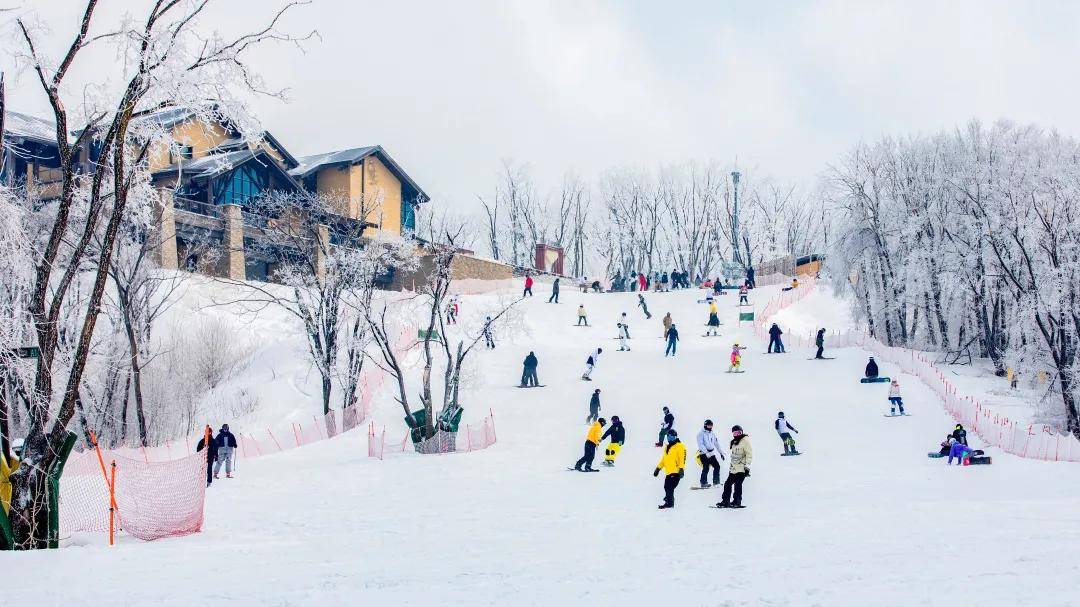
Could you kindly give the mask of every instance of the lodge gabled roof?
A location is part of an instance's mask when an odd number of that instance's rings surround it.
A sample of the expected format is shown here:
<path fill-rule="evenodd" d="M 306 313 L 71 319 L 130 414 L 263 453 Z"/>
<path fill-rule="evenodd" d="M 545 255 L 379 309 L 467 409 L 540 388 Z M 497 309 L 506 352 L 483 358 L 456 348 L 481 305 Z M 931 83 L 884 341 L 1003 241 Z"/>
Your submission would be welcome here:
<path fill-rule="evenodd" d="M 289 172 L 298 179 L 302 179 L 322 168 L 336 166 L 346 166 L 360 163 L 364 158 L 374 155 L 401 181 L 417 192 L 417 201 L 421 203 L 427 202 L 431 199 L 420 187 L 386 152 L 380 145 L 373 145 L 300 157 L 298 166 Z"/>

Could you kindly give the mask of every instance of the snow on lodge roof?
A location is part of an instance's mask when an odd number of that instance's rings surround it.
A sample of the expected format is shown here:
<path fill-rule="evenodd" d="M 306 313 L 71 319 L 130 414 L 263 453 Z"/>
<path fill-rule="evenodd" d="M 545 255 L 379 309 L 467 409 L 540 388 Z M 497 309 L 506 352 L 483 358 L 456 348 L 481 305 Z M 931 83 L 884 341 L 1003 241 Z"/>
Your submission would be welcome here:
<path fill-rule="evenodd" d="M 22 139 L 45 144 L 56 144 L 56 127 L 53 121 L 13 111 L 7 109 L 5 113 L 4 126 L 4 136 L 14 139 Z"/>
<path fill-rule="evenodd" d="M 306 156 L 298 158 L 298 166 L 288 172 L 296 179 L 303 179 L 315 171 L 326 166 L 341 165 L 349 165 L 358 163 L 368 156 L 375 155 L 383 162 L 396 177 L 410 187 L 415 190 L 419 202 L 426 202 L 431 199 L 419 186 L 386 152 L 380 145 L 374 145 Z"/>

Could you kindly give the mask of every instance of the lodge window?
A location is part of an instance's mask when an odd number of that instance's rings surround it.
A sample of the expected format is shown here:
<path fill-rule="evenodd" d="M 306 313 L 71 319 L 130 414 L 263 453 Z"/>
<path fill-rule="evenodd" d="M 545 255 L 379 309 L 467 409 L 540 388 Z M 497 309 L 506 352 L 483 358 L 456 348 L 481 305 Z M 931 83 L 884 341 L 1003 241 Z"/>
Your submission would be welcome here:
<path fill-rule="evenodd" d="M 243 166 L 236 169 L 230 174 L 216 184 L 215 191 L 215 204 L 223 205 L 232 204 L 243 205 L 249 200 L 259 196 L 267 189 L 267 180 L 265 174 L 258 171 L 252 166 Z"/>

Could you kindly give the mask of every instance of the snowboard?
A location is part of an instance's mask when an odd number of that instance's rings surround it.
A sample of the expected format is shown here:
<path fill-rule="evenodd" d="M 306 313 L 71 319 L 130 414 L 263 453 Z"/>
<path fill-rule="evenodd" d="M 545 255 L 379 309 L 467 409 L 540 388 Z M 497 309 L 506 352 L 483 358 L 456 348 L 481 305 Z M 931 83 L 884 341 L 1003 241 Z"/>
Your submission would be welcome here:
<path fill-rule="evenodd" d="M 795 456 L 800 455 L 803 453 L 801 452 L 796 452 L 794 453 L 782 453 L 781 456 Z"/>
<path fill-rule="evenodd" d="M 743 373 L 746 371 L 740 370 L 728 370 L 727 373 L 733 373 L 740 374 L 738 373 Z"/>
<path fill-rule="evenodd" d="M 568 471 L 583 472 L 599 472 L 599 469 L 579 470 L 572 467 L 569 467 L 565 469 Z"/>
<path fill-rule="evenodd" d="M 741 509 L 746 507 L 741 505 L 737 506 L 724 506 L 710 505 L 709 508 L 718 509 Z"/>
<path fill-rule="evenodd" d="M 943 454 L 939 452 L 930 452 L 927 454 L 928 458 L 945 458 L 947 454 Z"/>
<path fill-rule="evenodd" d="M 542 385 L 528 386 L 518 385 L 514 387 L 521 388 L 541 388 L 546 386 L 541 384 Z"/>
<path fill-rule="evenodd" d="M 988 465 L 992 464 L 992 460 L 990 456 L 973 456 L 968 459 L 968 465 Z"/>
<path fill-rule="evenodd" d="M 690 489 L 693 490 L 698 490 L 709 489 L 713 487 L 713 485 L 709 485 L 704 487 L 698 486 L 691 486 Z"/>
<path fill-rule="evenodd" d="M 913 414 L 908 413 L 905 413 L 901 414 L 884 414 L 885 417 L 895 417 L 906 416 L 910 416 Z"/>
<path fill-rule="evenodd" d="M 702 337 L 718 337 L 723 336 L 720 334 L 703 334 Z"/>
<path fill-rule="evenodd" d="M 581 380 L 586 381 L 592 381 L 591 378 L 583 377 L 582 376 Z"/>
<path fill-rule="evenodd" d="M 865 378 L 860 379 L 860 383 L 868 384 L 871 383 L 880 383 L 889 382 L 892 380 L 888 377 L 884 377 L 870 378 L 863 377 Z"/>
<path fill-rule="evenodd" d="M 812 357 L 807 360 L 835 360 L 835 357 L 823 357 L 819 358 L 815 357 Z"/>

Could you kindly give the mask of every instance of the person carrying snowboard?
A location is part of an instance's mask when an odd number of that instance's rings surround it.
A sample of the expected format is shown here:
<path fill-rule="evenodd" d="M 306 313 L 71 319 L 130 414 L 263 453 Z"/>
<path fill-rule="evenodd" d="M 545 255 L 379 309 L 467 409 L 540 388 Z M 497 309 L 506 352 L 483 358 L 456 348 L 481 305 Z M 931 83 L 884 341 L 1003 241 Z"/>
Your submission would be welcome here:
<path fill-rule="evenodd" d="M 768 346 L 768 353 L 772 353 L 775 346 L 777 353 L 784 353 L 784 347 L 780 337 L 783 333 L 776 323 L 773 323 L 769 330 L 769 334 L 770 338 Z"/>
<path fill-rule="evenodd" d="M 584 451 L 583 455 L 575 464 L 574 469 L 581 472 L 593 471 L 592 464 L 594 460 L 597 446 L 600 442 L 601 438 L 601 430 L 606 424 L 606 419 L 600 418 L 592 423 L 588 430 L 586 439 L 584 445 Z"/>
<path fill-rule="evenodd" d="M 749 305 L 748 298 L 748 286 L 744 283 L 739 290 L 739 305 Z"/>
<path fill-rule="evenodd" d="M 591 374 L 598 361 L 599 355 L 603 352 L 602 348 L 598 348 L 588 356 L 586 363 L 586 369 L 581 379 L 587 381 L 591 381 Z"/>
<path fill-rule="evenodd" d="M 601 408 L 600 395 L 601 390 L 599 388 L 594 390 L 594 392 L 591 397 L 589 405 L 589 414 L 586 419 L 586 423 L 595 422 L 599 417 L 599 412 Z"/>
<path fill-rule="evenodd" d="M 900 388 L 898 381 L 894 379 L 891 383 L 889 391 L 888 399 L 890 403 L 890 415 L 896 415 L 896 409 L 899 408 L 899 414 L 904 416 L 904 407 L 901 395 Z"/>
<path fill-rule="evenodd" d="M 665 353 L 665 358 L 669 355 L 674 356 L 676 355 L 676 345 L 679 339 L 679 334 L 675 325 L 671 324 L 667 331 L 667 345 Z"/>
<path fill-rule="evenodd" d="M 706 334 L 708 336 L 715 336 L 719 335 L 718 330 L 720 323 L 718 316 L 718 309 L 715 301 L 709 301 L 709 316 L 707 324 L 708 328 Z"/>
<path fill-rule="evenodd" d="M 670 329 L 673 324 L 673 321 L 670 312 L 667 312 L 663 319 L 664 332 L 662 336 L 666 339 L 668 335 Z"/>
<path fill-rule="evenodd" d="M 817 351 L 815 355 L 815 359 L 824 359 L 823 353 L 824 343 L 825 327 L 818 330 L 815 341 L 817 347 Z"/>
<path fill-rule="evenodd" d="M 520 387 L 534 387 L 538 386 L 537 370 L 538 360 L 534 353 L 531 351 L 524 360 L 523 367 L 523 372 Z"/>
<path fill-rule="evenodd" d="M 646 319 L 651 319 L 651 315 L 648 310 L 647 305 L 644 298 L 642 294 L 638 294 L 638 307 L 640 307 L 645 315 L 646 315 Z"/>
<path fill-rule="evenodd" d="M 728 372 L 731 373 L 741 373 L 741 361 L 742 357 L 741 353 L 746 347 L 740 347 L 738 343 L 734 343 L 730 358 L 730 366 Z"/>
<path fill-rule="evenodd" d="M 485 339 L 486 347 L 489 349 L 495 349 L 495 344 L 492 333 L 491 326 L 492 320 L 490 316 L 485 317 L 485 323 L 483 329 L 483 335 Z"/>
<path fill-rule="evenodd" d="M 560 283 L 560 278 L 556 277 L 553 283 L 552 288 L 551 295 L 547 303 L 559 303 Z"/>
<path fill-rule="evenodd" d="M 658 477 L 662 470 L 665 475 L 664 485 L 665 495 L 663 503 L 657 507 L 661 509 L 673 508 L 675 503 L 674 492 L 684 474 L 686 454 L 686 449 L 679 439 L 676 430 L 671 430 L 667 435 L 668 444 L 654 471 L 654 477 Z"/>
<path fill-rule="evenodd" d="M 523 293 L 522 297 L 528 296 L 530 297 L 533 295 L 532 288 L 534 281 L 531 274 L 526 274 L 525 279 L 525 284 Z"/>
<path fill-rule="evenodd" d="M 798 455 L 800 454 L 795 447 L 795 442 L 791 434 L 793 432 L 798 434 L 798 430 L 793 427 L 785 417 L 784 411 L 777 414 L 778 416 L 774 423 L 774 427 L 783 442 L 784 448 L 784 455 Z"/>
<path fill-rule="evenodd" d="M 577 326 L 582 326 L 580 325 L 589 326 L 588 322 L 585 308 L 583 304 L 579 304 L 579 307 L 577 311 L 578 319 Z"/>
<path fill-rule="evenodd" d="M 629 339 L 629 333 L 628 326 L 625 321 L 625 313 L 623 320 L 617 324 L 618 334 L 620 345 L 619 351 L 631 351 L 627 343 L 627 339 Z"/>
<path fill-rule="evenodd" d="M 877 378 L 879 375 L 879 369 L 874 357 L 869 357 L 869 361 L 865 368 L 865 378 Z"/>
<path fill-rule="evenodd" d="M 625 429 L 619 417 L 615 414 L 611 419 L 611 425 L 605 432 L 600 440 L 610 439 L 605 452 L 604 465 L 611 467 L 615 466 L 615 461 L 625 441 Z"/>
<path fill-rule="evenodd" d="M 725 459 L 717 438 L 713 432 L 713 423 L 711 419 L 706 419 L 703 427 L 697 435 L 698 459 L 702 466 L 702 471 L 699 479 L 701 489 L 720 484 L 720 466 L 717 457 L 721 460 Z M 708 482 L 710 467 L 712 471 L 712 485 Z"/>
<path fill-rule="evenodd" d="M 750 466 L 752 459 L 752 449 L 748 437 L 738 424 L 732 427 L 733 437 L 729 445 L 729 474 L 724 484 L 721 501 L 716 504 L 716 508 L 742 508 L 742 485 L 746 478 L 750 476 Z"/>
<path fill-rule="evenodd" d="M 657 442 L 654 446 L 661 447 L 665 438 L 669 432 L 673 430 L 673 426 L 675 418 L 667 406 L 663 406 L 663 420 L 660 429 Z"/>

